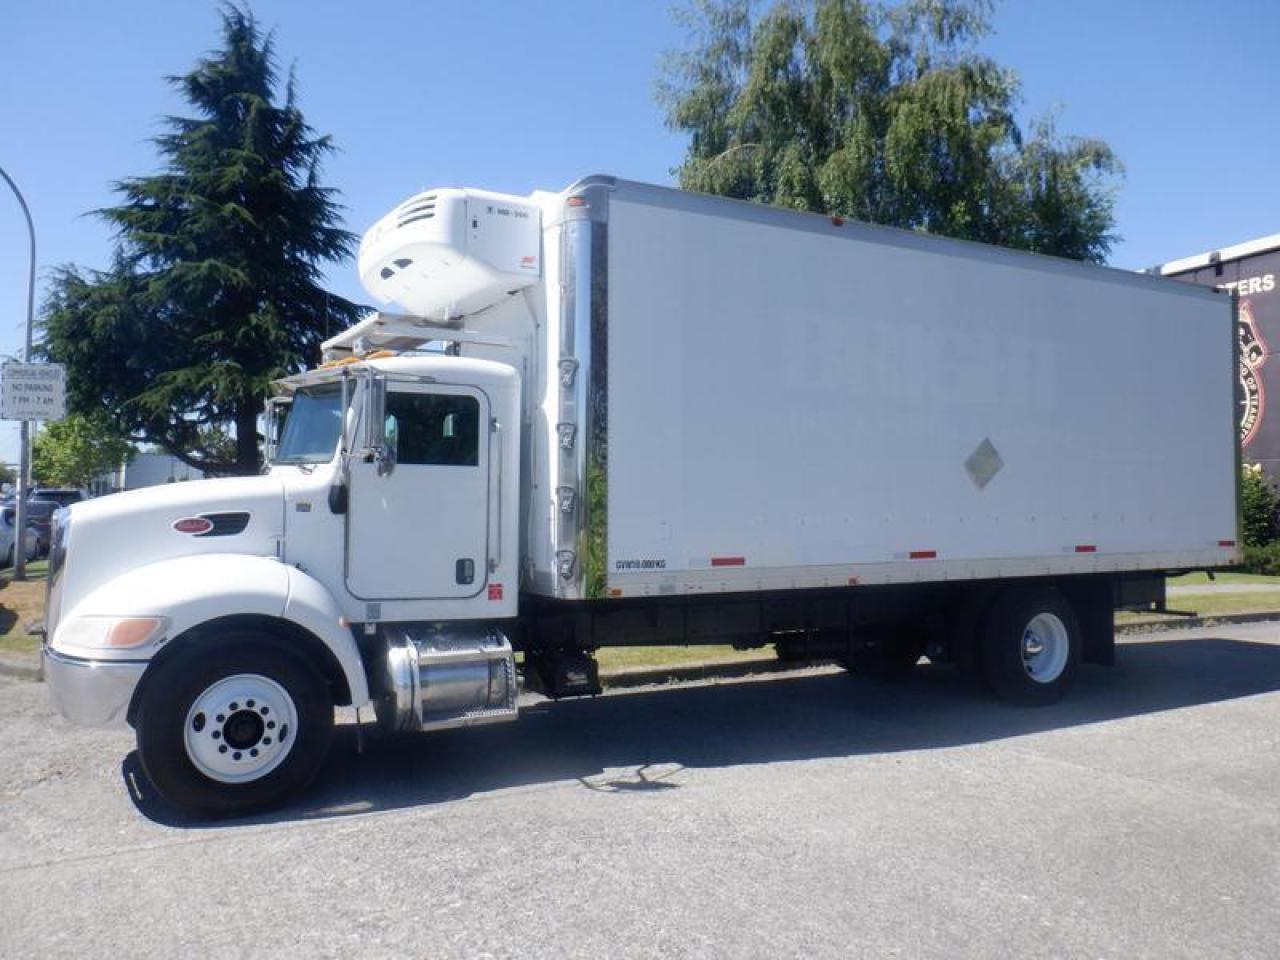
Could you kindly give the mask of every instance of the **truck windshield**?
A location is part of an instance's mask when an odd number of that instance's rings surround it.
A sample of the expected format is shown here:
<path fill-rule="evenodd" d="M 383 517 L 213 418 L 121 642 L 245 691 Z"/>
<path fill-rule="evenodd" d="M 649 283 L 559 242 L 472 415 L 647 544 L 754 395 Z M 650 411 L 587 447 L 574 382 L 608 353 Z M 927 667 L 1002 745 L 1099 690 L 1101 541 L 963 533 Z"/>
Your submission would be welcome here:
<path fill-rule="evenodd" d="M 335 384 L 297 391 L 286 417 L 275 463 L 327 463 L 334 455 L 342 424 L 341 387 Z"/>

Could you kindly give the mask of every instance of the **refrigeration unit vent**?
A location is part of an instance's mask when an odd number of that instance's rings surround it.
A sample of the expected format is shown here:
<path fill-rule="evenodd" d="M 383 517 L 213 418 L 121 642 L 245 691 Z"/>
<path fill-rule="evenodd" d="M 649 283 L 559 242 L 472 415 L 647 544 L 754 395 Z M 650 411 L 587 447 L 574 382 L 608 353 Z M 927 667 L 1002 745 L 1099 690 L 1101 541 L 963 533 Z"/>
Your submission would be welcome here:
<path fill-rule="evenodd" d="M 402 227 L 414 222 L 434 218 L 436 206 L 436 195 L 433 194 L 422 198 L 418 198 L 403 205 L 397 211 L 397 227 Z"/>

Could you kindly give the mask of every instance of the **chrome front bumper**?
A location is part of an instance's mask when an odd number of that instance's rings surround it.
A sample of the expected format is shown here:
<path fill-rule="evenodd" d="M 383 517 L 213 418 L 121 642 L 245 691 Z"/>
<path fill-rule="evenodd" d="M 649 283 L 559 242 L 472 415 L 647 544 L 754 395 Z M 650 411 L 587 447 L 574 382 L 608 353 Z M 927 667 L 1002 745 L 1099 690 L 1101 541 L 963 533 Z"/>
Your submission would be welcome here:
<path fill-rule="evenodd" d="M 45 680 L 57 708 L 62 715 L 73 722 L 89 726 L 126 726 L 126 713 L 134 691 L 146 668 L 148 661 L 108 661 L 84 659 L 60 654 L 45 645 L 42 649 L 43 669 Z"/>

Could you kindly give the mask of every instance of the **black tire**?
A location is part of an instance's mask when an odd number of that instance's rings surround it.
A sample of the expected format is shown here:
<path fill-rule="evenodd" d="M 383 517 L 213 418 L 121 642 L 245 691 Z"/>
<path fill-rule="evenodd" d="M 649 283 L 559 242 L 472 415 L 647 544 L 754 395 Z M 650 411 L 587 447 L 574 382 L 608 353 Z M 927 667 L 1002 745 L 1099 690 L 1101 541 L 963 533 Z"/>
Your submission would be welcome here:
<path fill-rule="evenodd" d="M 1076 615 L 1070 603 L 1054 587 L 1026 587 L 1007 590 L 996 602 L 987 617 L 982 633 L 982 662 L 984 675 L 990 687 L 1001 699 L 1022 705 L 1037 706 L 1051 704 L 1061 699 L 1073 680 L 1081 655 L 1081 635 Z"/>
<path fill-rule="evenodd" d="M 157 675 L 149 679 L 135 721 L 137 749 L 143 770 L 159 794 L 174 806 L 197 816 L 229 816 L 268 808 L 312 781 L 327 755 L 332 735 L 334 709 L 330 689 L 319 671 L 304 659 L 279 645 L 267 634 L 240 632 L 210 640 L 187 655 L 176 655 L 157 667 Z M 188 718 L 200 697 L 211 698 L 216 685 L 234 677 L 245 677 L 275 697 L 277 688 L 287 695 L 286 710 L 276 710 L 276 716 L 286 715 L 291 707 L 297 722 L 294 730 L 282 719 L 279 726 L 266 710 L 251 700 L 241 706 L 222 725 L 198 712 L 192 727 L 201 733 L 188 732 Z M 203 750 L 218 749 L 226 756 L 228 749 L 210 746 L 201 738 L 207 727 L 208 736 L 224 736 L 238 761 L 242 750 L 247 764 L 266 762 L 248 759 L 276 751 L 275 767 L 242 782 L 230 782 L 202 772 L 194 758 Z M 233 728 L 242 742 L 233 741 Z"/>

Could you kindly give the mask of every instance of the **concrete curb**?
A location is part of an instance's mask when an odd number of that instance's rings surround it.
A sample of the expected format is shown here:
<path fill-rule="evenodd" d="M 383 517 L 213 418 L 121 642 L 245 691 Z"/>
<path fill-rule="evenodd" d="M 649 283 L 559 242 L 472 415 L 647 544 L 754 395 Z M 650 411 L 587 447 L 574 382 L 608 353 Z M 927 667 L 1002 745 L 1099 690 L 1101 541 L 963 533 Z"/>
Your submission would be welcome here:
<path fill-rule="evenodd" d="M 609 672 L 602 672 L 600 678 L 602 686 L 606 689 L 622 689 L 635 687 L 715 679 L 732 679 L 763 674 L 791 671 L 815 666 L 813 662 L 786 662 L 774 659 L 754 659 L 750 660 L 702 661 L 678 665 L 631 668 Z"/>
<path fill-rule="evenodd" d="M 40 657 L 36 655 L 26 655 L 17 653 L 0 654 L 0 676 L 8 676 L 31 681 L 41 681 L 43 677 Z"/>
<path fill-rule="evenodd" d="M 1231 614 L 1217 614 L 1205 616 L 1192 616 L 1175 619 L 1145 619 L 1116 625 L 1116 633 L 1120 635 L 1209 627 L 1221 624 L 1244 624 L 1271 621 L 1280 621 L 1280 611 Z"/>

